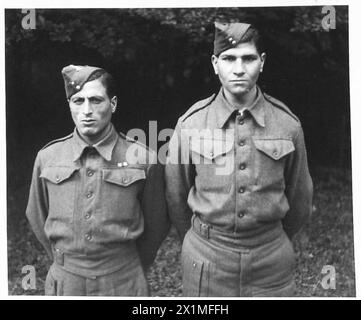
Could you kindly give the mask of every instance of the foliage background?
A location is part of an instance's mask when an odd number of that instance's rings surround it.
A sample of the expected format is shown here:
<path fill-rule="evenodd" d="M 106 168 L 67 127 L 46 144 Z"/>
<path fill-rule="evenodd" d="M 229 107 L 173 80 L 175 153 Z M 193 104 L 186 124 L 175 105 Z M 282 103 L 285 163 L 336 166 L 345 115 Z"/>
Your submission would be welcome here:
<path fill-rule="evenodd" d="M 301 295 L 354 295 L 354 278 L 351 181 L 348 44 L 348 7 L 336 6 L 336 30 L 325 31 L 321 24 L 323 16 L 320 7 L 311 7 L 221 8 L 106 9 L 36 9 L 36 30 L 25 30 L 21 28 L 22 10 L 5 10 L 6 44 L 6 87 L 8 208 L 9 292 L 13 294 L 35 294 L 21 290 L 19 283 L 22 265 L 35 264 L 42 277 L 49 263 L 28 228 L 24 216 L 33 163 L 37 151 L 50 140 L 67 135 L 73 128 L 64 93 L 61 68 L 69 64 L 84 64 L 100 66 L 111 71 L 117 80 L 120 106 L 113 119 L 116 128 L 124 132 L 136 127 L 148 131 L 148 121 L 156 119 L 159 131 L 164 128 L 173 128 L 178 117 L 196 101 L 218 91 L 219 84 L 212 71 L 210 61 L 213 43 L 213 21 L 217 19 L 249 22 L 255 24 L 265 36 L 267 51 L 265 70 L 259 83 L 263 90 L 283 101 L 299 116 L 304 128 L 311 172 L 315 183 L 314 214 L 306 228 L 294 241 L 299 259 L 297 278 Z M 155 295 L 180 295 L 179 246 L 175 234 L 171 233 L 161 249 L 156 262 L 148 276 Z M 335 291 L 326 291 L 319 288 L 320 272 L 324 264 L 336 264 L 341 285 Z"/>

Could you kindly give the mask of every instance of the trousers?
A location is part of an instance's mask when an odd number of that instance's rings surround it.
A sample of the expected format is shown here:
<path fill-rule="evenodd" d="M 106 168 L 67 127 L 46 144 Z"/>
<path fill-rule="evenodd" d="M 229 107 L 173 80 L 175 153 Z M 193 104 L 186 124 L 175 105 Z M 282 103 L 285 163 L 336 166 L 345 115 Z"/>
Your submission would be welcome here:
<path fill-rule="evenodd" d="M 97 276 L 86 276 L 67 271 L 62 266 L 55 262 L 51 266 L 48 272 L 45 283 L 45 295 L 60 296 L 149 296 L 149 291 L 147 281 L 145 277 L 144 272 L 139 260 L 137 263 L 129 263 L 129 265 L 118 270 L 110 273 Z"/>
<path fill-rule="evenodd" d="M 280 224 L 268 232 L 267 236 L 262 242 L 256 241 L 245 241 L 245 246 L 233 234 L 227 235 L 213 230 L 209 231 L 206 224 L 202 223 L 197 217 L 193 217 L 192 226 L 186 235 L 182 247 L 183 296 L 217 297 L 259 297 L 294 296 L 295 292 L 294 272 L 295 262 L 295 253 L 291 242 L 283 230 Z"/>

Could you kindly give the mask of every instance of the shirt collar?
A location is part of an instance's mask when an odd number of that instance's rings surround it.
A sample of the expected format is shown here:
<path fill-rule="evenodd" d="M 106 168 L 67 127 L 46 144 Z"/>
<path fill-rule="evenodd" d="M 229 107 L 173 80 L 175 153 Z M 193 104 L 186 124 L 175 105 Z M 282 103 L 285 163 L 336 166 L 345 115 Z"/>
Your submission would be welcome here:
<path fill-rule="evenodd" d="M 255 100 L 252 105 L 247 108 L 255 120 L 261 127 L 265 127 L 265 108 L 264 103 L 265 105 L 265 100 L 263 94 L 259 88 L 258 86 L 257 89 L 257 96 Z"/>
<path fill-rule="evenodd" d="M 118 136 L 115 130 L 113 125 L 111 123 L 111 128 L 105 137 L 100 141 L 94 145 L 90 145 L 83 140 L 80 136 L 76 128 L 74 130 L 74 138 L 75 142 L 73 145 L 74 161 L 78 160 L 81 156 L 85 148 L 90 147 L 95 148 L 98 152 L 105 160 L 110 161 L 111 159 L 113 150 L 118 138 Z"/>
<path fill-rule="evenodd" d="M 223 89 L 221 88 L 215 100 L 216 105 L 215 110 L 216 114 L 217 124 L 219 128 L 223 128 L 225 124 L 229 119 L 234 112 L 239 110 L 229 103 L 224 96 Z M 247 109 L 251 114 L 255 120 L 260 126 L 265 127 L 265 115 L 264 104 L 265 100 L 261 91 L 257 86 L 257 96 L 255 100 L 252 105 L 247 108 Z"/>

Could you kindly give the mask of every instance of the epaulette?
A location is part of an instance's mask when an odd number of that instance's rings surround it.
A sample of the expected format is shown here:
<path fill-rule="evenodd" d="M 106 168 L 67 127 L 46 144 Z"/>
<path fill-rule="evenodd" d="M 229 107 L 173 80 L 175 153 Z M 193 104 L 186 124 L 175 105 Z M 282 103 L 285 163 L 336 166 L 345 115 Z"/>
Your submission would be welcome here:
<path fill-rule="evenodd" d="M 196 103 L 181 117 L 181 121 L 183 122 L 192 115 L 197 112 L 205 108 L 206 107 L 215 99 L 216 95 L 217 94 L 214 94 L 209 97 L 205 99 L 201 100 Z"/>
<path fill-rule="evenodd" d="M 299 118 L 282 102 L 265 93 L 263 93 L 266 100 L 273 104 L 275 106 L 286 112 L 288 114 L 298 122 L 300 122 Z"/>
<path fill-rule="evenodd" d="M 67 136 L 57 139 L 51 141 L 44 146 L 41 150 L 45 149 L 46 148 L 53 144 L 58 143 L 56 142 L 61 142 L 69 139 L 73 137 L 73 133 L 72 133 Z"/>
<path fill-rule="evenodd" d="M 118 132 L 119 136 L 121 137 L 128 142 L 139 144 L 141 146 L 142 146 L 149 151 L 151 151 L 151 149 L 146 145 L 128 136 L 121 132 Z"/>

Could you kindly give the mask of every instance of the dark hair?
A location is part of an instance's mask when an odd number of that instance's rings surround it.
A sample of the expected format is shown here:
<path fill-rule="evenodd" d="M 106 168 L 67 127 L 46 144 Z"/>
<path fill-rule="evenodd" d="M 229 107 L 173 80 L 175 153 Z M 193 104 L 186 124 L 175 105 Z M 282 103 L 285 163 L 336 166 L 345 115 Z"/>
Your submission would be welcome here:
<path fill-rule="evenodd" d="M 254 26 L 250 26 L 248 30 L 246 31 L 241 40 L 240 43 L 253 42 L 259 54 L 263 53 L 265 50 L 264 42 L 263 38 L 259 32 Z"/>
<path fill-rule="evenodd" d="M 107 94 L 109 98 L 110 99 L 116 96 L 116 86 L 115 81 L 112 75 L 103 69 L 102 69 L 95 71 L 89 78 L 87 82 L 99 79 L 103 85 L 106 89 Z"/>

